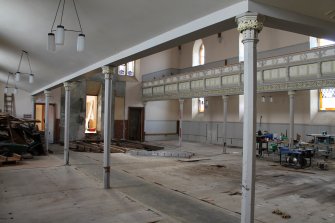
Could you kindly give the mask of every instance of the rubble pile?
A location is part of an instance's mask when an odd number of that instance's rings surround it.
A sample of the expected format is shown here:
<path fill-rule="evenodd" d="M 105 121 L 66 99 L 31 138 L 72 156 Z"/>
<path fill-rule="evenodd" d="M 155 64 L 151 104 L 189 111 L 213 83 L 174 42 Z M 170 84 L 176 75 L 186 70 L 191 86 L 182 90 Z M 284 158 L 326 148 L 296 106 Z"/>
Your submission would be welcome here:
<path fill-rule="evenodd" d="M 0 155 L 7 157 L 13 157 L 13 154 L 26 155 L 24 154 L 39 155 L 44 155 L 44 150 L 40 132 L 36 129 L 35 123 L 40 121 L 24 119 L 17 118 L 6 113 L 0 113 Z"/>

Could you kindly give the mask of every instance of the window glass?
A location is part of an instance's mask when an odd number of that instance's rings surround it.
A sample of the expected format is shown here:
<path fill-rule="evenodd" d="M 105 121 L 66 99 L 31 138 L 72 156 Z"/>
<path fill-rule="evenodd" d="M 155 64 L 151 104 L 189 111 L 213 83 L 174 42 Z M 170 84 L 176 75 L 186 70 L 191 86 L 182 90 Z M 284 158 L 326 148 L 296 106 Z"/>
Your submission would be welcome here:
<path fill-rule="evenodd" d="M 325 89 L 321 89 L 319 92 L 319 110 L 322 111 L 334 111 L 335 109 L 335 88 L 329 88 Z"/>
<path fill-rule="evenodd" d="M 125 64 L 123 64 L 119 66 L 118 69 L 118 74 L 121 75 L 125 75 L 126 71 L 126 67 Z"/>
<path fill-rule="evenodd" d="M 241 32 L 239 35 L 239 62 L 243 62 L 244 60 L 244 44 L 242 43 L 243 35 Z"/>
<path fill-rule="evenodd" d="M 131 61 L 131 62 L 126 63 L 128 64 L 123 64 L 118 67 L 118 75 L 120 75 L 125 76 L 123 75 L 130 76 L 134 76 L 135 72 L 135 61 Z"/>
<path fill-rule="evenodd" d="M 196 66 L 203 65 L 205 62 L 205 47 L 202 40 L 200 39 L 194 42 L 193 50 L 192 61 L 192 66 Z"/>
<path fill-rule="evenodd" d="M 320 47 L 331 45 L 335 44 L 335 42 L 333 41 L 332 41 L 325 39 L 318 38 L 314 37 L 310 37 L 310 49 Z"/>
<path fill-rule="evenodd" d="M 198 104 L 198 111 L 200 112 L 204 112 L 205 110 L 205 101 L 203 97 L 202 98 L 198 98 L 199 103 Z"/>
<path fill-rule="evenodd" d="M 134 61 L 130 61 L 132 62 L 128 62 L 127 65 L 127 76 L 134 76 Z"/>
<path fill-rule="evenodd" d="M 203 65 L 205 62 L 205 49 L 204 44 L 201 44 L 199 52 L 199 65 Z"/>

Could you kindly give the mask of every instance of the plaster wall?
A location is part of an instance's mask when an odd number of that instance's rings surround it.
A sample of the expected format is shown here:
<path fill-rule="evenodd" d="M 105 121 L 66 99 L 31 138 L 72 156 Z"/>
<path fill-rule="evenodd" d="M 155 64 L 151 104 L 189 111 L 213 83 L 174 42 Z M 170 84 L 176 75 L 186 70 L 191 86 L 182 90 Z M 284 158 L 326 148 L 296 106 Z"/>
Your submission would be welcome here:
<path fill-rule="evenodd" d="M 202 38 L 205 46 L 205 63 L 209 63 L 222 60 L 231 58 L 238 57 L 239 49 L 239 33 L 236 29 L 232 29 L 221 33 L 222 41 L 220 42 L 216 34 L 208 37 Z M 309 41 L 309 37 L 307 36 L 281 30 L 264 27 L 259 36 L 259 42 L 257 46 L 258 52 L 267 51 L 279 48 L 282 48 L 298 44 L 305 43 Z M 192 66 L 192 57 L 193 47 L 194 41 L 182 45 L 182 50 L 180 56 L 180 64 L 179 68 L 182 69 L 187 68 Z"/>
<path fill-rule="evenodd" d="M 0 108 L 2 112 L 4 109 L 4 97 L 2 97 L 4 96 L 0 97 Z M 0 92 L 3 94 L 5 86 L 5 84 L 1 82 L 0 83 Z"/>
<path fill-rule="evenodd" d="M 49 103 L 55 104 L 56 106 L 56 119 L 60 119 L 61 115 L 60 116 L 61 110 L 61 100 L 62 88 L 64 87 L 60 87 L 50 90 L 50 96 Z M 43 93 L 41 93 L 35 96 L 35 102 L 38 103 L 45 103 L 45 94 Z M 31 102 L 31 99 L 30 100 Z"/>
<path fill-rule="evenodd" d="M 26 114 L 32 114 L 33 108 L 32 99 L 30 93 L 21 89 L 18 89 L 18 93 L 14 96 L 15 98 L 15 103 L 16 117 L 21 118 L 23 118 L 23 115 Z M 0 99 L 0 108 L 3 112 L 4 110 L 4 89 L 6 85 L 4 83 L 0 83 L 0 92 L 2 93 L 2 97 Z"/>
<path fill-rule="evenodd" d="M 177 68 L 179 65 L 179 55 L 177 47 L 170 49 L 148 56 L 140 59 L 140 75 L 145 74 L 169 68 Z"/>

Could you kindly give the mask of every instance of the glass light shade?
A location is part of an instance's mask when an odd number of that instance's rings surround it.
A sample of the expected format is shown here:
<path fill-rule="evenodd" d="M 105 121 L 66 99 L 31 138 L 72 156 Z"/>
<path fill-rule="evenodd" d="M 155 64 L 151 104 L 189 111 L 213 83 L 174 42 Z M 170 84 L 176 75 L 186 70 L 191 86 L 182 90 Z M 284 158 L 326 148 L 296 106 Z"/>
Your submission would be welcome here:
<path fill-rule="evenodd" d="M 14 94 L 17 94 L 18 90 L 15 86 L 14 90 Z"/>
<path fill-rule="evenodd" d="M 269 100 L 272 104 L 273 100 L 272 95 Z"/>
<path fill-rule="evenodd" d="M 8 87 L 6 86 L 4 90 L 4 93 L 7 94 L 8 92 Z"/>
<path fill-rule="evenodd" d="M 65 26 L 59 25 L 58 24 L 56 31 L 55 40 L 55 44 L 58 45 L 64 45 L 65 32 L 64 27 Z"/>
<path fill-rule="evenodd" d="M 29 82 L 30 84 L 34 83 L 34 74 L 29 74 Z"/>
<path fill-rule="evenodd" d="M 263 95 L 262 97 L 262 101 L 264 104 L 265 100 L 265 97 Z"/>
<path fill-rule="evenodd" d="M 47 50 L 50 51 L 55 51 L 55 35 L 52 33 L 48 33 L 48 37 Z"/>
<path fill-rule="evenodd" d="M 15 81 L 17 82 L 21 81 L 20 80 L 21 73 L 20 72 L 16 72 L 15 77 Z"/>
<path fill-rule="evenodd" d="M 81 34 L 78 35 L 77 42 L 77 52 L 81 52 L 84 51 L 85 45 L 85 35 L 81 33 Z"/>

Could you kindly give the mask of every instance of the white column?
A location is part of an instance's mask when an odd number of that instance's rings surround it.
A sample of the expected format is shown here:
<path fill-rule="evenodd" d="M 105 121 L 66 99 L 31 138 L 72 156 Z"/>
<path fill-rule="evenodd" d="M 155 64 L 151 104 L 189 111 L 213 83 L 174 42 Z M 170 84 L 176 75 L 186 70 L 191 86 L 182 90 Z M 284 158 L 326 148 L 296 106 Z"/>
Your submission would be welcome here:
<path fill-rule="evenodd" d="M 104 188 L 106 189 L 110 188 L 110 154 L 111 134 L 112 136 L 111 128 L 112 110 L 111 112 L 112 102 L 112 85 L 113 71 L 113 67 L 107 66 L 103 66 L 102 68 L 102 72 L 105 76 L 105 88 L 104 109 L 104 151 L 103 164 L 104 172 L 103 170 L 104 177 L 103 175 Z"/>
<path fill-rule="evenodd" d="M 45 97 L 45 154 L 48 155 L 49 141 L 49 105 L 50 91 L 46 90 L 44 91 Z"/>
<path fill-rule="evenodd" d="M 227 110 L 228 100 L 228 96 L 224 95 L 226 96 L 222 96 L 223 102 L 223 137 L 222 135 L 223 139 L 223 153 L 226 153 L 226 149 L 227 135 Z"/>
<path fill-rule="evenodd" d="M 146 124 L 145 126 L 146 121 L 146 114 L 147 102 L 145 101 L 143 102 L 144 112 L 144 121 L 143 125 L 145 125 L 143 126 L 144 132 L 143 140 L 144 139 L 143 141 L 147 140 L 145 139 L 145 135 L 146 131 L 145 128 Z"/>
<path fill-rule="evenodd" d="M 36 102 L 35 96 L 31 96 L 32 106 L 32 115 L 31 119 L 34 120 L 35 120 L 35 100 Z"/>
<path fill-rule="evenodd" d="M 124 96 L 124 100 L 123 113 L 123 134 L 122 139 L 125 140 L 126 138 L 126 128 L 125 124 L 126 120 L 125 122 L 126 118 L 126 96 Z"/>
<path fill-rule="evenodd" d="M 258 14 L 254 13 L 246 13 L 237 17 L 236 20 L 238 24 L 238 31 L 243 34 L 244 54 L 244 104 L 243 133 L 243 157 L 242 180 L 242 194 L 241 217 L 241 223 L 253 223 L 254 221 L 255 186 L 255 164 L 256 150 L 255 146 L 256 124 L 256 110 L 257 64 L 257 54 L 256 45 L 258 41 L 258 34 L 262 29 L 263 25 L 262 20 Z"/>
<path fill-rule="evenodd" d="M 64 134 L 64 163 L 65 165 L 69 165 L 69 133 L 70 123 L 69 125 L 70 117 L 70 97 L 71 83 L 67 82 L 64 83 L 65 93 L 65 115 Z"/>
<path fill-rule="evenodd" d="M 183 99 L 179 99 L 179 147 L 183 146 L 182 145 L 182 130 L 183 114 L 183 105 L 184 101 Z"/>
<path fill-rule="evenodd" d="M 295 91 L 288 91 L 289 99 L 289 122 L 289 140 L 290 146 L 293 146 L 294 134 L 294 101 Z"/>

